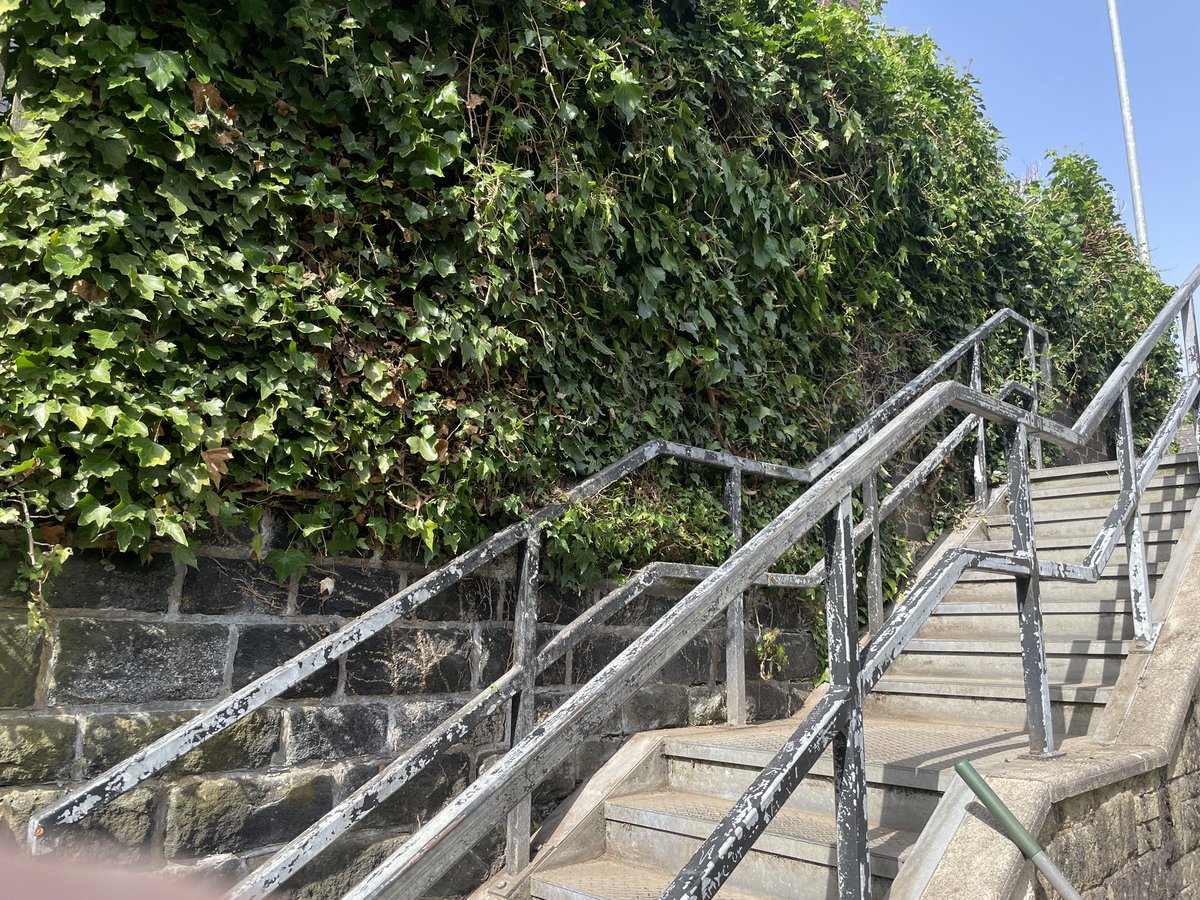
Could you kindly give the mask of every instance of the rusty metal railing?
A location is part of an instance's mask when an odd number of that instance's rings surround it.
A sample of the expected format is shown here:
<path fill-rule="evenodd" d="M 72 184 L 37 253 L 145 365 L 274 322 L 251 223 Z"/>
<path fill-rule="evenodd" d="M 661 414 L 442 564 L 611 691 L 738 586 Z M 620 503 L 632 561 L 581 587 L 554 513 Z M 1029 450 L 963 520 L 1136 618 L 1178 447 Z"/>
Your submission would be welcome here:
<path fill-rule="evenodd" d="M 514 618 L 514 661 L 509 671 L 255 872 L 232 892 L 238 899 L 265 895 L 283 882 L 484 718 L 509 704 L 511 751 L 480 782 L 503 784 L 482 810 L 472 807 L 465 819 L 444 820 L 450 830 L 436 837 L 432 851 L 427 826 L 347 896 L 373 897 L 402 880 L 418 894 L 483 832 L 504 818 L 508 819 L 507 863 L 516 872 L 529 861 L 529 792 L 571 748 L 713 618 L 703 614 L 719 595 L 713 614 L 726 609 L 727 714 L 731 723 L 745 722 L 744 637 L 741 598 L 746 586 L 763 583 L 805 588 L 831 584 L 830 556 L 804 576 L 768 574 L 766 563 L 755 573 L 766 531 L 759 533 L 717 570 L 652 564 L 599 602 L 538 652 L 535 644 L 540 530 L 575 504 L 582 502 L 660 456 L 725 470 L 724 501 L 735 543 L 740 544 L 742 483 L 747 475 L 805 484 L 821 480 L 788 509 L 818 507 L 830 488 L 803 504 L 817 486 L 847 484 L 847 464 L 863 455 L 850 451 L 865 440 L 873 447 L 902 420 L 909 423 L 914 405 L 930 413 L 910 439 L 939 412 L 955 404 L 970 414 L 881 501 L 877 486 L 882 458 L 849 488 L 861 484 L 866 513 L 863 522 L 838 539 L 852 549 L 868 542 L 867 595 L 871 630 L 882 626 L 881 524 L 969 435 L 975 432 L 977 469 L 987 461 L 982 420 L 1017 410 L 1003 401 L 1014 393 L 1027 397 L 1034 412 L 1016 411 L 1037 421 L 1038 389 L 1009 382 L 995 398 L 982 393 L 982 345 L 1000 326 L 1014 322 L 1026 335 L 1025 351 L 1032 371 L 1048 382 L 1048 337 L 1044 331 L 1011 310 L 1002 310 L 957 344 L 806 467 L 794 468 L 661 440 L 651 441 L 580 483 L 559 501 L 493 536 L 135 754 L 35 816 L 30 823 L 30 843 L 36 853 L 51 850 L 58 834 L 414 610 L 431 598 L 512 549 L 520 553 L 518 594 Z M 700 585 L 646 633 L 656 640 L 667 634 L 670 651 L 640 659 L 631 671 L 620 670 L 640 639 L 544 723 L 533 729 L 536 676 L 600 623 L 662 578 L 700 581 Z M 956 403 L 931 408 L 925 399 L 945 393 L 937 380 L 971 353 L 973 385 Z M 459 803 L 479 799 L 473 785 L 438 815 L 450 815 Z M 808 530 L 808 525 L 785 543 L 770 543 L 774 561 Z M 739 588 L 713 594 L 713 578 L 729 584 L 731 570 Z M 505 768 L 510 762 L 528 766 L 515 775 Z M 414 852 L 423 862 L 416 873 L 410 861 Z"/>

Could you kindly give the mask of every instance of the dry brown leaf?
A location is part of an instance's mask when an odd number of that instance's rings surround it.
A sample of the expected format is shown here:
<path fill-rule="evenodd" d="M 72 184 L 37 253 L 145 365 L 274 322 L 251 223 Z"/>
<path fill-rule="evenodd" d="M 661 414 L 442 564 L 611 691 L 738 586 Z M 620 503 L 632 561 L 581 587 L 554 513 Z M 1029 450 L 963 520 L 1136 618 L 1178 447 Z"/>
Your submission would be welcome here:
<path fill-rule="evenodd" d="M 274 103 L 276 113 L 281 116 L 287 116 L 296 113 L 296 108 L 285 101 L 280 99 Z"/>
<path fill-rule="evenodd" d="M 205 464 L 208 475 L 215 486 L 219 488 L 221 481 L 221 476 L 228 474 L 227 462 L 233 458 L 233 452 L 227 448 L 221 447 L 202 451 L 201 456 Z"/>
<path fill-rule="evenodd" d="M 232 129 L 218 133 L 215 137 L 217 143 L 221 146 L 225 146 L 237 139 L 242 137 L 244 133 L 240 130 Z"/>
<path fill-rule="evenodd" d="M 328 576 L 319 581 L 319 591 L 324 594 L 330 595 L 335 591 L 336 581 L 332 576 Z"/>
<path fill-rule="evenodd" d="M 203 112 L 210 109 L 220 113 L 226 113 L 230 106 L 221 96 L 216 86 L 210 83 L 206 84 L 201 82 L 197 79 L 191 79 L 187 83 L 193 94 L 194 112 Z"/>
<path fill-rule="evenodd" d="M 466 109 L 470 111 L 475 109 L 485 102 L 483 96 L 471 92 L 466 103 Z"/>
<path fill-rule="evenodd" d="M 72 292 L 87 302 L 99 302 L 107 297 L 107 292 L 95 284 L 83 279 L 76 280 L 71 288 Z"/>

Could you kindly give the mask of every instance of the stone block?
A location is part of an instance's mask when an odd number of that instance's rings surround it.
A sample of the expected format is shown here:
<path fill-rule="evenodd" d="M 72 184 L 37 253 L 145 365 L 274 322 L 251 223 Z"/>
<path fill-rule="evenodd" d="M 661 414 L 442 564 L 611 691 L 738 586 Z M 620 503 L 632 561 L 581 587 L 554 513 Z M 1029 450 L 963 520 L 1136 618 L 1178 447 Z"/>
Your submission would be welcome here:
<path fill-rule="evenodd" d="M 403 575 L 389 568 L 377 565 L 323 564 L 309 568 L 298 581 L 297 611 L 306 615 L 336 615 L 354 617 L 379 604 L 399 591 L 406 581 Z"/>
<path fill-rule="evenodd" d="M 332 632 L 332 626 L 308 624 L 256 624 L 238 626 L 237 646 L 234 655 L 232 678 L 233 687 L 237 689 L 274 669 Z M 283 694 L 282 699 L 329 697 L 337 688 L 339 663 L 335 659 Z"/>
<path fill-rule="evenodd" d="M 158 700 L 210 699 L 221 693 L 229 639 L 228 627 L 214 624 L 150 623 L 120 620 L 62 618 L 55 630 L 55 657 L 50 682 L 49 696 L 52 706 L 79 703 L 139 703 Z"/>
<path fill-rule="evenodd" d="M 712 679 L 713 661 L 713 640 L 707 635 L 702 634 L 690 642 L 668 661 L 659 672 L 659 679 L 666 682 L 688 685 L 709 683 Z"/>
<path fill-rule="evenodd" d="M 466 753 L 451 750 L 441 755 L 371 813 L 364 823 L 367 828 L 395 828 L 412 829 L 428 819 L 445 805 L 447 801 L 465 788 L 469 780 L 469 759 Z M 368 765 L 356 768 L 346 776 L 346 790 L 351 792 L 378 772 L 379 767 Z"/>
<path fill-rule="evenodd" d="M 395 731 L 392 739 L 397 752 L 407 749 L 458 710 L 462 704 L 459 700 L 441 699 L 402 699 L 395 712 Z M 472 746 L 487 746 L 505 741 L 505 707 L 503 707 L 474 727 L 462 743 Z"/>
<path fill-rule="evenodd" d="M 429 599 L 414 611 L 413 618 L 417 620 L 473 622 L 488 621 L 499 621 L 510 615 L 514 596 L 511 583 L 502 579 L 485 576 L 469 576 Z M 410 575 L 410 583 L 420 577 L 418 573 Z"/>
<path fill-rule="evenodd" d="M 388 710 L 381 704 L 362 704 L 312 707 L 294 707 L 288 710 L 289 729 L 285 752 L 287 763 L 291 765 L 312 760 L 336 761 L 352 757 L 375 755 L 385 752 L 388 742 Z"/>
<path fill-rule="evenodd" d="M 774 681 L 767 681 L 748 679 L 747 686 L 747 699 L 749 719 L 753 722 L 761 722 L 785 718 L 793 712 L 793 696 L 787 686 Z"/>
<path fill-rule="evenodd" d="M 565 590 L 556 584 L 543 581 L 539 586 L 538 621 L 550 625 L 567 625 L 589 608 L 601 595 L 596 591 L 588 591 L 578 592 Z"/>
<path fill-rule="evenodd" d="M 486 625 L 481 628 L 479 665 L 480 671 L 480 684 L 486 686 L 498 679 L 508 671 L 512 664 L 512 632 L 511 625 L 499 626 L 490 626 Z M 540 686 L 563 685 L 566 680 L 566 653 L 550 666 L 539 676 L 536 683 Z M 555 635 L 557 629 L 539 626 L 536 631 L 536 648 L 543 648 Z"/>
<path fill-rule="evenodd" d="M 444 625 L 395 626 L 385 630 L 348 654 L 346 660 L 346 688 L 349 693 L 396 695 L 463 692 L 471 688 L 471 637 L 469 628 Z"/>
<path fill-rule="evenodd" d="M 48 783 L 67 779 L 74 761 L 77 727 L 75 719 L 70 717 L 37 715 L 23 715 L 16 717 L 0 718 L 0 786 Z"/>
<path fill-rule="evenodd" d="M 42 636 L 32 634 L 24 619 L 0 619 L 0 708 L 19 708 L 33 706 L 44 640 Z"/>
<path fill-rule="evenodd" d="M 727 721 L 726 705 L 727 697 L 724 685 L 701 685 L 688 688 L 688 709 L 687 724 L 691 726 L 701 726 L 719 724 Z"/>
<path fill-rule="evenodd" d="M 483 686 L 487 686 L 503 675 L 512 663 L 512 635 L 511 626 L 496 625 L 494 626 L 483 626 L 480 631 L 480 647 L 479 660 L 480 676 L 479 683 Z"/>
<path fill-rule="evenodd" d="M 198 567 L 187 569 L 183 583 L 180 608 L 183 613 L 216 615 L 246 613 L 266 613 L 281 614 L 286 611 L 289 590 L 288 585 L 280 585 L 273 569 L 262 563 L 244 560 L 209 558 L 199 558 Z"/>
<path fill-rule="evenodd" d="M 204 856 L 219 853 L 240 853 L 288 841 L 331 808 L 335 781 L 325 770 L 311 769 L 276 775 L 245 776 L 233 778 L 201 778 L 170 787 L 167 803 L 164 853 L 169 859 Z"/>
<path fill-rule="evenodd" d="M 637 631 L 625 629 L 619 632 L 604 630 L 598 632 L 575 647 L 572 653 L 572 682 L 577 685 L 585 684 L 627 647 L 637 635 Z"/>
<path fill-rule="evenodd" d="M 175 578 L 176 566 L 168 554 L 160 555 L 143 564 L 136 554 L 102 553 L 97 550 L 83 550 L 75 553 L 65 564 L 62 571 L 49 582 L 46 591 L 47 601 L 55 608 L 89 609 L 112 608 L 145 612 L 163 612 L 167 610 L 170 591 Z"/>
<path fill-rule="evenodd" d="M 176 774 L 195 774 L 261 768 L 269 765 L 278 746 L 282 712 L 276 709 L 260 709 L 210 739 L 172 765 L 170 771 Z M 134 754 L 155 740 L 194 717 L 195 712 L 162 712 L 108 714 L 89 717 L 83 725 L 83 753 L 85 777 L 92 777 Z"/>
<path fill-rule="evenodd" d="M 56 854 L 57 858 L 101 860 L 107 864 L 134 862 L 147 859 L 152 853 L 154 790 L 143 786 L 134 789 L 115 799 L 108 805 L 95 811 L 81 822 L 62 831 Z M 14 789 L 0 795 L 0 846 L 26 847 L 28 821 L 38 812 L 64 795 L 62 791 L 44 789 Z"/>
<path fill-rule="evenodd" d="M 646 685 L 637 691 L 620 709 L 622 729 L 625 733 L 632 733 L 686 725 L 688 715 L 688 692 L 685 686 L 673 684 Z"/>

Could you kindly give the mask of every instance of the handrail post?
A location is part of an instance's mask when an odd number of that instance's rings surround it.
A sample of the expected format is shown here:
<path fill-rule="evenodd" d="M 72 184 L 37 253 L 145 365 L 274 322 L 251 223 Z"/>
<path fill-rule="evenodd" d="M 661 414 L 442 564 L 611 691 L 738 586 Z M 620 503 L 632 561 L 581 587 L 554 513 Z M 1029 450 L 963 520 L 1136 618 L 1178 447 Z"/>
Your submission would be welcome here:
<path fill-rule="evenodd" d="M 537 649 L 538 583 L 540 563 L 540 531 L 534 528 L 525 542 L 518 571 L 518 595 L 513 618 L 513 665 L 522 671 L 520 691 L 512 699 L 510 726 L 510 748 L 532 731 L 535 719 L 536 701 L 536 681 L 535 662 Z M 532 825 L 531 795 L 524 795 L 508 813 L 506 837 L 506 872 L 513 877 L 527 866 L 530 860 L 530 844 Z"/>
<path fill-rule="evenodd" d="M 725 652 L 726 666 L 726 711 L 728 725 L 744 725 L 748 722 L 746 691 L 744 601 L 744 594 L 738 594 L 727 607 Z M 742 512 L 742 470 L 735 467 L 727 471 L 724 484 L 723 502 L 728 513 L 733 546 L 731 552 L 739 548 L 743 541 Z"/>
<path fill-rule="evenodd" d="M 1030 574 L 1015 577 L 1023 674 L 1030 739 L 1030 756 L 1042 758 L 1056 755 L 1056 745 L 1049 692 L 1049 684 L 1044 631 L 1040 605 L 1040 586 L 1029 473 L 1029 443 L 1026 425 L 1018 423 L 1007 432 L 1007 459 L 1009 483 L 1009 504 L 1014 556 L 1030 562 Z"/>
<path fill-rule="evenodd" d="M 835 813 L 837 827 L 837 879 L 839 900 L 866 900 L 870 895 L 869 859 L 867 849 L 867 824 L 865 755 L 862 702 L 860 683 L 855 567 L 851 496 L 847 493 L 825 519 L 826 603 L 830 690 L 846 692 L 848 714 L 831 743 L 834 772 Z"/>
<path fill-rule="evenodd" d="M 878 470 L 874 469 L 863 482 L 863 495 L 864 515 L 870 524 L 870 534 L 868 538 L 866 588 L 868 619 L 868 634 L 877 634 L 883 623 L 882 548 L 880 511 L 878 489 Z"/>
<path fill-rule="evenodd" d="M 986 421 L 980 416 L 976 429 L 976 444 L 973 467 L 975 495 L 976 501 L 981 511 L 986 510 L 989 499 L 989 494 L 986 445 Z M 981 340 L 973 344 L 970 385 L 973 390 L 982 392 L 982 360 L 983 348 Z"/>
<path fill-rule="evenodd" d="M 1040 395 L 1041 367 L 1036 347 L 1037 345 L 1035 333 L 1032 326 L 1026 329 L 1025 342 L 1025 353 L 1030 365 L 1031 386 L 1033 394 L 1030 406 L 1031 412 L 1037 415 L 1040 410 Z M 1043 468 L 1042 449 L 1042 443 L 1040 437 L 1035 435 L 1031 441 L 1031 462 L 1033 468 L 1039 469 Z"/>
<path fill-rule="evenodd" d="M 1147 568 L 1144 535 L 1140 515 L 1140 494 L 1137 472 L 1137 461 L 1132 422 L 1129 388 L 1124 386 L 1118 408 L 1117 457 L 1122 497 L 1132 497 L 1132 511 L 1125 530 L 1131 608 L 1133 614 L 1135 643 L 1141 649 L 1152 649 L 1158 630 L 1152 622 L 1150 605 L 1151 595 Z"/>
<path fill-rule="evenodd" d="M 1194 377 L 1200 370 L 1200 334 L 1197 330 L 1197 324 L 1194 293 L 1180 313 L 1181 342 L 1184 360 L 1184 369 L 1186 377 Z M 1192 409 L 1193 423 L 1193 433 L 1198 454 L 1200 454 L 1200 402 Z"/>

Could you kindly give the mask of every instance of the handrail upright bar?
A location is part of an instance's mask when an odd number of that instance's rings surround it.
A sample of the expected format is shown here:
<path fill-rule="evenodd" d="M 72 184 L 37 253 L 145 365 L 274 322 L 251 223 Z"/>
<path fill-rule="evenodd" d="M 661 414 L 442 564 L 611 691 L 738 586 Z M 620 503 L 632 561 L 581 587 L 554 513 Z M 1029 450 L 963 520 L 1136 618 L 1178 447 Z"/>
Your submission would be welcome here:
<path fill-rule="evenodd" d="M 512 699 L 510 709 L 510 747 L 515 745 L 531 731 L 535 722 L 537 669 L 535 664 L 537 653 L 538 584 L 540 564 L 540 531 L 535 528 L 524 544 L 519 572 L 518 595 L 513 618 L 513 664 L 522 670 L 520 690 Z M 527 794 L 516 802 L 508 815 L 506 826 L 506 871 L 514 876 L 529 863 L 532 822 L 531 794 Z"/>
<path fill-rule="evenodd" d="M 726 663 L 726 718 L 728 724 L 738 726 L 746 724 L 748 720 L 745 657 L 746 651 L 744 605 L 744 594 L 739 594 L 731 602 L 726 611 L 725 657 Z M 726 473 L 723 494 L 723 503 L 728 514 L 732 543 L 731 553 L 741 546 L 743 539 L 742 506 L 742 472 L 735 469 Z"/>
<path fill-rule="evenodd" d="M 866 769 L 858 639 L 855 565 L 851 495 L 847 491 L 825 521 L 826 611 L 830 689 L 845 695 L 848 715 L 832 738 L 832 753 L 837 844 L 837 876 L 839 900 L 868 900 L 870 889 L 869 864 L 867 849 Z"/>
<path fill-rule="evenodd" d="M 878 486 L 879 469 L 872 469 L 863 482 L 863 502 L 865 523 L 868 527 L 867 550 L 866 592 L 869 634 L 875 634 L 883 623 L 882 544 L 881 518 Z"/>
<path fill-rule="evenodd" d="M 979 416 L 976 428 L 976 442 L 973 463 L 974 486 L 976 503 L 981 511 L 987 508 L 989 499 L 986 441 L 986 432 L 987 422 Z M 973 389 L 982 392 L 983 345 L 981 341 L 976 341 L 973 347 L 971 367 L 970 384 Z"/>
<path fill-rule="evenodd" d="M 1147 569 L 1144 534 L 1141 522 L 1140 505 L 1141 494 L 1128 384 L 1123 389 L 1117 411 L 1117 424 L 1116 451 L 1121 494 L 1129 500 L 1132 510 L 1125 526 L 1128 572 L 1135 641 L 1140 649 L 1152 649 L 1158 630 L 1153 624 L 1151 610 L 1151 593 Z"/>
<path fill-rule="evenodd" d="M 1030 328 L 1025 331 L 1025 355 L 1029 365 L 1031 382 L 1034 392 L 1030 402 L 1030 410 L 1036 414 L 1040 413 L 1040 400 L 1041 396 L 1040 381 L 1041 367 L 1039 362 L 1034 331 Z M 1039 437 L 1034 436 L 1031 441 L 1031 464 L 1033 468 L 1039 469 L 1043 468 L 1042 449 L 1042 443 Z"/>
<path fill-rule="evenodd" d="M 1197 330 L 1197 321 L 1194 294 L 1179 314 L 1181 341 L 1183 353 L 1185 374 L 1190 378 L 1200 373 L 1200 334 Z M 1193 429 L 1194 446 L 1200 451 L 1200 407 L 1192 407 Z"/>
<path fill-rule="evenodd" d="M 1030 740 L 1030 756 L 1043 758 L 1055 755 L 1056 744 L 1051 710 L 1044 630 L 1040 606 L 1040 578 L 1037 556 L 1029 472 L 1029 441 L 1026 426 L 1019 422 L 1007 430 L 1007 458 L 1009 482 L 1009 502 L 1014 556 L 1028 561 L 1030 565 L 1029 575 L 1015 575 L 1022 662 Z"/>

